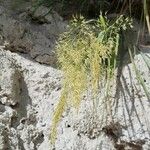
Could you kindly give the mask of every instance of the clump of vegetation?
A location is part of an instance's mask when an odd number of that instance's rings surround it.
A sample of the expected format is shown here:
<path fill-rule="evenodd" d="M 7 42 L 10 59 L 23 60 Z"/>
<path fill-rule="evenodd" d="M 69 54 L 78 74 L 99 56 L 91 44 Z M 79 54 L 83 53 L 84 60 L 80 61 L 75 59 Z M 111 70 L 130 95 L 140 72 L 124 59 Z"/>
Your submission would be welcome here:
<path fill-rule="evenodd" d="M 134 60 L 133 55 L 130 48 L 129 47 L 129 51 L 128 49 L 130 57 L 133 67 L 133 69 L 135 73 L 137 80 L 143 89 L 145 94 L 149 101 L 150 97 L 150 93 L 147 87 L 141 74 L 141 73 L 137 67 L 137 66 Z M 145 56 L 146 55 L 141 52 L 141 55 L 145 63 L 148 68 L 149 70 L 150 68 L 150 64 L 149 66 L 150 59 Z M 134 51 L 134 53 L 136 53 L 136 49 L 137 48 L 133 47 Z"/>
<path fill-rule="evenodd" d="M 61 118 L 62 114 L 67 106 L 72 106 L 78 109 L 82 99 L 83 94 L 87 89 L 91 89 L 92 93 L 93 100 L 95 100 L 99 91 L 100 81 L 104 79 L 109 80 L 113 77 L 114 70 L 116 67 L 116 62 L 118 54 L 118 50 L 120 34 L 120 30 L 125 30 L 129 27 L 131 27 L 131 20 L 122 16 L 122 15 L 115 21 L 111 22 L 106 18 L 101 15 L 97 21 L 93 20 L 87 21 L 82 16 L 76 17 L 71 21 L 70 29 L 66 32 L 62 34 L 57 44 L 57 48 L 56 48 L 59 64 L 64 74 L 63 87 L 61 97 L 56 109 L 54 115 L 51 133 L 51 139 L 54 143 L 57 133 L 57 125 Z M 109 88 L 106 89 L 109 90 Z"/>

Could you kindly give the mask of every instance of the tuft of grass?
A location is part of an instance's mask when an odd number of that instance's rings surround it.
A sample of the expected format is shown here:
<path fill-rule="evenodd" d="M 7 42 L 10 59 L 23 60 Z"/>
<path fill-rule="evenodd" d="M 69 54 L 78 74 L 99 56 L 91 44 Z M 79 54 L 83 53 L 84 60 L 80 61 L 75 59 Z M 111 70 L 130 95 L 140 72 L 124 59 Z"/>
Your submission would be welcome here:
<path fill-rule="evenodd" d="M 147 5 L 148 1 L 146 0 L 144 0 L 143 4 L 144 14 L 146 20 L 147 26 L 147 27 L 150 35 L 150 20 L 149 16 L 148 7 L 150 10 L 149 6 L 150 8 L 150 6 Z"/>
<path fill-rule="evenodd" d="M 52 126 L 51 133 L 53 134 L 50 135 L 50 139 L 52 143 L 54 143 L 57 136 L 57 125 L 60 120 L 63 113 L 66 108 L 66 104 L 67 106 L 66 102 L 67 96 L 66 92 L 63 91 L 63 92 L 60 99 L 58 104 L 55 110 L 54 116 L 52 122 L 53 123 Z"/>
<path fill-rule="evenodd" d="M 133 58 L 133 55 L 130 48 L 129 49 L 129 53 L 132 64 L 133 64 L 133 68 L 135 72 L 137 79 L 139 83 L 142 87 L 144 91 L 146 96 L 147 96 L 148 100 L 150 99 L 150 94 L 148 88 L 147 90 L 147 86 L 146 86 L 141 74 L 136 65 Z M 134 50 L 135 52 L 135 48 L 134 46 Z"/>
<path fill-rule="evenodd" d="M 111 23 L 107 18 L 100 15 L 99 20 L 94 20 L 86 21 L 83 16 L 75 17 L 72 20 L 68 31 L 62 34 L 60 37 L 56 48 L 58 61 L 61 69 L 63 71 L 64 75 L 62 94 L 59 102 L 56 108 L 54 115 L 51 133 L 51 141 L 55 141 L 57 129 L 56 128 L 58 124 L 62 114 L 67 106 L 72 107 L 79 108 L 83 95 L 89 88 L 92 92 L 93 105 L 95 104 L 94 102 L 98 95 L 100 89 L 99 88 L 100 82 L 104 79 L 106 79 L 107 93 L 109 93 L 110 86 L 109 82 L 113 76 L 114 69 L 116 68 L 118 52 L 119 41 L 120 35 L 120 30 L 126 30 L 131 24 L 131 20 L 122 16 L 121 16 Z M 105 96 L 108 97 L 108 95 Z"/>
<path fill-rule="evenodd" d="M 140 53 L 143 58 L 143 59 L 145 62 L 149 70 L 150 70 L 150 58 L 148 57 L 146 57 L 148 56 L 143 53 L 141 51 Z"/>

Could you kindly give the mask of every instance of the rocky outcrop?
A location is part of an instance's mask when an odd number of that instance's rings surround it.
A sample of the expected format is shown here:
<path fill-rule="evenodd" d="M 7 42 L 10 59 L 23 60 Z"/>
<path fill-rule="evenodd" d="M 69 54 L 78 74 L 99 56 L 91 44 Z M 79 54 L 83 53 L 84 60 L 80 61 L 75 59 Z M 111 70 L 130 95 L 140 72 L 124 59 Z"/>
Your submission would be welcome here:
<path fill-rule="evenodd" d="M 100 89 L 100 95 L 96 102 L 96 107 L 93 107 L 93 102 L 89 91 L 85 95 L 78 112 L 72 108 L 68 108 L 63 114 L 62 119 L 58 127 L 58 135 L 55 145 L 52 145 L 49 140 L 49 137 L 51 129 L 52 118 L 59 99 L 61 92 L 63 73 L 51 66 L 55 66 L 56 60 L 53 50 L 55 45 L 56 40 L 61 32 L 65 30 L 66 23 L 62 19 L 57 13 L 49 14 L 44 17 L 42 16 L 48 13 L 48 9 L 42 6 L 33 13 L 33 10 L 27 7 L 29 2 L 23 3 L 24 6 L 12 11 L 9 7 L 12 1 L 8 0 L 1 2 L 0 11 L 0 44 L 4 46 L 0 46 L 0 150 L 72 150 L 150 150 L 150 137 L 149 133 L 150 127 L 150 120 L 149 116 L 150 110 L 150 101 L 143 88 L 136 76 L 132 62 L 122 63 L 123 66 L 116 71 L 116 79 L 112 84 L 114 87 L 107 100 L 104 96 L 105 89 Z M 145 59 L 149 60 L 150 54 L 150 47 L 141 47 L 141 51 L 145 54 L 144 60 L 141 54 L 136 54 L 134 60 L 138 69 L 142 75 L 142 78 L 147 89 L 149 92 L 150 86 L 150 73 L 149 62 L 147 65 Z"/>
<path fill-rule="evenodd" d="M 49 144 L 48 137 L 50 130 L 50 121 L 52 117 L 52 113 L 54 109 L 54 105 L 58 98 L 60 91 L 60 85 L 61 73 L 53 68 L 46 66 L 42 65 L 27 59 L 29 59 L 26 55 L 20 56 L 17 54 L 8 51 L 2 50 L 0 52 L 0 62 L 1 66 L 0 77 L 0 122 L 0 138 L 1 140 L 0 149 L 8 149 L 12 150 L 17 149 L 23 150 L 21 149 L 32 150 L 39 149 L 40 145 L 47 140 L 47 144 Z"/>
<path fill-rule="evenodd" d="M 31 60 L 29 56 L 25 54 L 19 54 L 1 49 L 0 52 L 0 62 L 1 66 L 0 77 L 0 131 L 0 149 L 8 149 L 12 150 L 16 149 L 21 150 L 46 150 L 53 149 L 62 150 L 60 149 L 69 150 L 73 149 L 82 150 L 94 150 L 99 149 L 103 150 L 124 149 L 147 150 L 150 148 L 149 125 L 149 118 L 147 114 L 149 114 L 149 100 L 146 96 L 141 86 L 138 82 L 135 75 L 132 64 L 124 65 L 123 74 L 118 78 L 115 90 L 115 95 L 111 97 L 109 103 L 112 104 L 111 115 L 107 111 L 107 109 L 102 97 L 99 97 L 97 104 L 96 111 L 94 111 L 92 102 L 89 95 L 84 98 L 77 115 L 73 109 L 69 109 L 63 114 L 63 118 L 58 127 L 58 136 L 55 145 L 51 145 L 49 139 L 51 122 L 54 110 L 60 98 L 62 73 L 59 71 L 48 66 L 43 65 Z M 149 74 L 149 70 L 140 54 L 135 56 L 135 62 L 138 68 L 141 72 L 146 86 L 149 90 L 150 85 Z M 149 57 L 149 48 L 145 54 Z M 104 92 L 102 88 L 100 92 Z"/>
<path fill-rule="evenodd" d="M 24 10 L 20 8 L 18 10 L 16 5 L 16 8 L 10 8 L 12 1 L 8 0 L 4 2 L 0 2 L 1 3 L 0 12 L 0 25 L 1 43 L 5 43 L 5 49 L 8 49 L 14 52 L 28 53 L 32 58 L 38 62 L 46 64 L 50 64 L 51 66 L 55 66 L 56 59 L 54 51 L 54 47 L 57 39 L 58 39 L 60 32 L 61 34 L 64 30 L 65 32 L 66 24 L 63 20 L 56 12 L 52 12 L 50 13 L 48 8 L 43 6 L 39 7 L 35 12 L 32 7 L 31 9 L 31 4 L 28 2 L 23 2 L 22 6 L 20 3 L 19 7 L 23 6 Z"/>

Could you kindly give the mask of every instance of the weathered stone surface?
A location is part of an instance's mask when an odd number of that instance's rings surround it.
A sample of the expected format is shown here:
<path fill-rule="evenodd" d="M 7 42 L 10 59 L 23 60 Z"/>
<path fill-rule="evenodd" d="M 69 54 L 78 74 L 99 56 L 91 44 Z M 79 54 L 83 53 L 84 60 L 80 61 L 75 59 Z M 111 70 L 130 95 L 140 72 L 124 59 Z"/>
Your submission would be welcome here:
<path fill-rule="evenodd" d="M 1 150 L 5 148 L 4 135 L 3 136 L 5 127 L 3 124 L 0 124 L 0 148 Z"/>
<path fill-rule="evenodd" d="M 8 105 L 15 105 L 19 102 L 20 86 L 19 79 L 20 81 L 20 75 L 16 67 L 17 66 L 13 66 L 13 63 L 9 60 L 8 59 L 3 57 L 4 56 L 0 56 L 0 65 L 1 63 L 0 67 L 1 73 L 0 72 L 1 76 L 0 89 L 0 95 L 1 103 Z M 6 63 L 3 63 L 4 62 Z"/>
<path fill-rule="evenodd" d="M 48 13 L 49 9 L 43 6 L 39 7 L 33 14 L 33 12 L 32 8 L 28 8 L 28 2 L 23 2 L 25 6 L 24 7 L 24 11 L 19 10 L 17 9 L 13 9 L 13 11 L 10 11 L 11 2 L 8 0 L 8 4 L 4 3 L 1 2 L 0 13 L 0 33 L 1 37 L 0 41 L 5 41 L 5 49 L 10 50 L 13 52 L 18 52 L 25 53 L 29 54 L 32 58 L 41 63 L 48 64 L 54 66 L 55 66 L 56 62 L 56 56 L 55 58 L 54 48 L 56 41 L 58 38 L 60 33 L 61 33 L 66 30 L 66 24 L 60 16 L 55 12 Z"/>
<path fill-rule="evenodd" d="M 149 118 L 150 104 L 142 88 L 137 81 L 133 67 L 130 63 L 124 66 L 122 75 L 118 77 L 116 85 L 113 91 L 115 95 L 110 97 L 110 101 L 106 104 L 111 104 L 112 109 L 111 114 L 107 109 L 102 96 L 99 96 L 97 103 L 96 111 L 94 111 L 93 103 L 91 100 L 89 94 L 82 102 L 78 114 L 73 109 L 69 109 L 63 114 L 63 118 L 58 127 L 58 136 L 55 145 L 52 146 L 49 141 L 50 126 L 55 106 L 57 105 L 60 96 L 61 88 L 61 81 L 62 75 L 60 71 L 47 66 L 42 65 L 30 60 L 28 56 L 24 54 L 20 55 L 10 52 L 10 51 L 0 50 L 1 59 L 1 66 L 3 66 L 3 71 L 0 72 L 2 77 L 7 77 L 7 81 L 1 78 L 2 87 L 7 87 L 4 91 L 10 95 L 16 94 L 19 99 L 14 99 L 13 95 L 9 101 L 4 102 L 3 99 L 0 99 L 0 122 L 1 126 L 0 130 L 1 148 L 8 146 L 9 149 L 28 150 L 47 150 L 55 148 L 57 150 L 71 150 L 75 149 L 80 150 L 115 150 L 120 147 L 127 149 L 142 149 L 147 150 L 150 148 L 149 125 Z M 148 89 L 150 88 L 149 70 L 140 54 L 135 56 L 135 62 L 139 70 L 140 70 L 145 83 Z M 21 92 L 16 92 L 18 88 L 13 88 L 14 79 L 18 86 Z M 149 57 L 149 49 L 145 47 L 144 53 Z M 14 70 L 18 70 L 19 74 L 19 80 L 17 79 L 17 75 L 14 75 Z M 9 143 L 5 144 L 5 139 L 10 138 Z M 11 83 L 9 89 L 5 84 Z M 101 89 L 101 92 L 105 94 L 105 90 Z M 5 71 L 9 71 L 7 75 Z"/>
<path fill-rule="evenodd" d="M 57 101 L 60 91 L 60 85 L 61 73 L 53 68 L 47 66 L 41 65 L 35 62 L 29 60 L 27 55 L 22 54 L 22 56 L 4 50 L 0 50 L 0 60 L 1 68 L 0 72 L 1 76 L 0 81 L 1 86 L 0 101 L 0 122 L 7 130 L 1 127 L 0 133 L 6 132 L 8 137 L 5 137 L 10 139 L 8 145 L 10 150 L 17 149 L 21 150 L 23 149 L 28 150 L 32 150 L 39 149 L 42 143 L 46 142 L 49 146 L 49 141 L 47 140 L 49 135 L 49 129 L 52 116 L 52 112 L 54 111 L 53 104 Z M 0 147 L 5 147 L 6 145 L 4 140 L 2 140 L 6 138 L 1 134 L 0 138 L 2 138 Z M 3 99 L 4 95 L 3 93 L 9 94 L 9 99 Z M 19 79 L 17 75 L 18 74 L 14 74 L 16 69 L 19 74 Z M 42 145 L 42 149 L 46 149 Z M 16 90 L 19 89 L 19 92 Z M 49 147 L 46 148 L 49 149 Z"/>

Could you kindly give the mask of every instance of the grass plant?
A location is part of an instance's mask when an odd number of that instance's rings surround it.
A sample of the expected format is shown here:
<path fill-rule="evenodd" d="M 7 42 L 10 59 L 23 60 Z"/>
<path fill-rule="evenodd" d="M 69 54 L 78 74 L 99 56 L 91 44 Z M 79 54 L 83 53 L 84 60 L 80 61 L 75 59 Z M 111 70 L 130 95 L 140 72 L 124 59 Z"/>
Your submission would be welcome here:
<path fill-rule="evenodd" d="M 150 9 L 150 6 L 148 6 L 148 0 L 144 0 L 143 3 L 144 15 L 146 20 L 147 26 L 149 33 L 150 35 L 150 19 L 148 9 Z"/>
<path fill-rule="evenodd" d="M 106 97 L 108 97 L 110 86 L 110 81 L 114 74 L 114 71 L 116 67 L 117 62 L 118 50 L 120 34 L 120 30 L 126 30 L 130 26 L 131 28 L 131 19 L 121 16 L 114 21 L 110 21 L 106 18 L 101 15 L 98 20 L 94 20 L 86 21 L 83 16 L 76 17 L 72 20 L 68 31 L 62 34 L 57 44 L 56 50 L 57 52 L 57 56 L 60 67 L 64 74 L 63 86 L 62 93 L 60 100 L 55 110 L 52 127 L 51 128 L 51 141 L 54 142 L 57 134 L 57 126 L 61 118 L 62 114 L 67 106 L 72 107 L 79 108 L 82 99 L 83 94 L 86 90 L 91 89 L 92 95 L 93 105 L 95 104 L 94 102 L 97 97 L 99 90 L 99 85 L 102 79 L 106 79 L 106 93 L 107 93 Z"/>
<path fill-rule="evenodd" d="M 129 49 L 129 53 L 132 64 L 133 64 L 133 68 L 135 72 L 137 79 L 139 83 L 139 85 L 141 85 L 144 91 L 146 96 L 148 99 L 149 101 L 150 99 L 150 94 L 148 89 L 147 86 L 146 86 L 143 78 L 140 71 L 139 70 L 136 65 L 133 58 L 133 55 L 130 48 Z M 147 60 L 144 60 L 146 64 L 147 64 Z M 135 48 L 134 46 L 134 53 L 136 49 Z"/>

